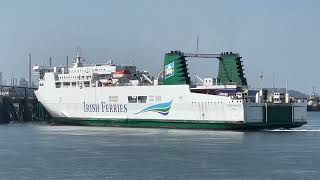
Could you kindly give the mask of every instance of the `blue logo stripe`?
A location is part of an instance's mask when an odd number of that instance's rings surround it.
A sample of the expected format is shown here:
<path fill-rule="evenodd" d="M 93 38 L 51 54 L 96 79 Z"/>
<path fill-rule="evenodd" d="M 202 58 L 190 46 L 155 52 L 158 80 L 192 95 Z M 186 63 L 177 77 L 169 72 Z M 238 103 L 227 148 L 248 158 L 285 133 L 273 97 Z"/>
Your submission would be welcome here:
<path fill-rule="evenodd" d="M 171 102 L 160 103 L 160 104 L 153 105 L 142 110 L 134 114 L 139 114 L 139 113 L 151 111 L 159 113 L 163 115 L 167 115 L 168 114 L 171 107 L 172 101 L 174 100 L 169 101 Z"/>

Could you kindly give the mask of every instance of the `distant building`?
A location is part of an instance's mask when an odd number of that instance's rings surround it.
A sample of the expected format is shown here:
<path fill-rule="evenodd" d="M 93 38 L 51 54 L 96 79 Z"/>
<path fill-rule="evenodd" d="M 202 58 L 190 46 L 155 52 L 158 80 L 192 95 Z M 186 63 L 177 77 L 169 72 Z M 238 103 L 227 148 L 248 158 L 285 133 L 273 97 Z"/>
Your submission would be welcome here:
<path fill-rule="evenodd" d="M 18 81 L 17 78 L 12 78 L 11 80 L 11 84 L 9 85 L 13 86 L 17 86 L 18 82 L 17 84 Z"/>
<path fill-rule="evenodd" d="M 25 78 L 21 78 L 19 84 L 19 86 L 27 87 L 29 83 L 28 82 Z"/>
<path fill-rule="evenodd" d="M 38 85 L 39 84 L 35 84 L 32 80 L 31 83 L 31 87 L 37 87 Z"/>
<path fill-rule="evenodd" d="M 0 72 L 0 85 L 3 85 L 3 81 L 2 72 Z"/>

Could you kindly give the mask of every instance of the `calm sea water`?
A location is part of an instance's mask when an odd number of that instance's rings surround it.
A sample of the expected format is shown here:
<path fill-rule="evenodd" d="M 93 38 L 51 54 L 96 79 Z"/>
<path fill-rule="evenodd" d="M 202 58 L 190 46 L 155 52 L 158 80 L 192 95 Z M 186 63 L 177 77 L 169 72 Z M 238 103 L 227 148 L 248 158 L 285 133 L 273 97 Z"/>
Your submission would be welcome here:
<path fill-rule="evenodd" d="M 181 179 L 185 180 L 194 179 L 320 179 L 320 113 L 309 113 L 309 124 L 299 129 L 250 132 L 212 131 L 124 128 L 57 126 L 33 124 L 13 124 L 0 126 L 0 179 L 110 179 L 122 180 L 141 179 Z"/>

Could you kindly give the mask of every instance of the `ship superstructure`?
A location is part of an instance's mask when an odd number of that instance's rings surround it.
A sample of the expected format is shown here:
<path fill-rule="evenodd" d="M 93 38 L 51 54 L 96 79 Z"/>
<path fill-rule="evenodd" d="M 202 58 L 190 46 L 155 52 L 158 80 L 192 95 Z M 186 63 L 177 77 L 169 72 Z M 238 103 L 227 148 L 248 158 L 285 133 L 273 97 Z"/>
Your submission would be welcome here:
<path fill-rule="evenodd" d="M 316 93 L 312 93 L 312 94 L 308 99 L 307 111 L 320 111 L 320 98 Z"/>
<path fill-rule="evenodd" d="M 291 102 L 286 94 L 286 99 L 280 99 L 275 102 L 269 101 L 262 90 L 257 93 L 254 99 L 247 97 L 248 85 L 244 73 L 240 55 L 231 52 L 218 54 L 198 54 L 184 53 L 180 51 L 172 51 L 165 55 L 163 68 L 157 77 L 151 76 L 147 71 L 139 70 L 134 65 L 117 65 L 110 61 L 106 64 L 84 65 L 81 56 L 77 53 L 72 67 L 53 67 L 35 66 L 34 70 L 39 76 L 39 89 L 35 92 L 38 99 L 51 115 L 56 123 L 80 125 L 143 127 L 189 128 L 212 129 L 253 129 L 276 128 L 289 128 L 301 126 L 306 123 L 306 102 Z M 191 82 L 188 72 L 187 63 L 187 58 L 214 58 L 219 60 L 219 72 L 217 78 L 204 78 L 202 83 L 197 85 Z"/>

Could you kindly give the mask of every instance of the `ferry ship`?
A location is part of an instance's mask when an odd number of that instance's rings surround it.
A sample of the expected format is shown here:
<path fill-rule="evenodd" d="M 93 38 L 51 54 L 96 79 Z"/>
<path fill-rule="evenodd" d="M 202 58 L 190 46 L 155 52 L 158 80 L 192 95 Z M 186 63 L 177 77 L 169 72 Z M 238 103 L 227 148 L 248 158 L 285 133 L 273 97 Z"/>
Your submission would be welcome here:
<path fill-rule="evenodd" d="M 283 128 L 294 128 L 306 124 L 306 117 L 307 103 L 302 101 L 293 101 L 286 93 L 284 97 L 276 93 L 271 100 L 266 96 L 266 92 L 262 90 L 258 91 L 254 97 L 248 97 L 248 85 L 245 77 L 241 58 L 238 53 L 226 52 L 218 54 L 202 54 L 186 53 L 179 51 L 172 51 L 165 54 L 163 67 L 157 77 L 152 77 L 148 71 L 140 70 L 134 65 L 116 65 L 112 61 L 103 64 L 85 65 L 80 53 L 76 54 L 72 67 L 62 67 L 34 66 L 34 71 L 39 77 L 39 88 L 35 93 L 39 101 L 50 114 L 56 124 L 102 126 L 140 127 L 161 128 L 213 129 L 248 130 Z M 202 78 L 200 83 L 191 82 L 186 62 L 194 58 L 214 58 L 219 60 L 218 78 Z"/>
<path fill-rule="evenodd" d="M 316 93 L 312 93 L 312 95 L 308 98 L 307 103 L 308 101 L 307 107 L 307 111 L 320 111 L 320 98 Z"/>

